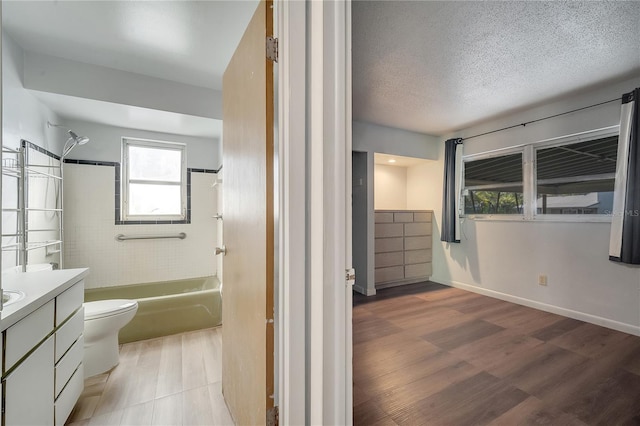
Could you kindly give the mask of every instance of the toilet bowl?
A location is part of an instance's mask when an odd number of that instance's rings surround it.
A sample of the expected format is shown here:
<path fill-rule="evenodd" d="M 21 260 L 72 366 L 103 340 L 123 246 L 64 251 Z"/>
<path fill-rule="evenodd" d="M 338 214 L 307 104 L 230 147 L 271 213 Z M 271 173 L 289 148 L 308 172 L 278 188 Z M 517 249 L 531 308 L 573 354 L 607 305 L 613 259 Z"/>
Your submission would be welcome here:
<path fill-rule="evenodd" d="M 85 378 L 106 372 L 116 366 L 119 362 L 118 331 L 133 319 L 138 309 L 138 304 L 136 300 L 120 299 L 113 300 L 103 300 L 84 303 L 84 374 Z"/>

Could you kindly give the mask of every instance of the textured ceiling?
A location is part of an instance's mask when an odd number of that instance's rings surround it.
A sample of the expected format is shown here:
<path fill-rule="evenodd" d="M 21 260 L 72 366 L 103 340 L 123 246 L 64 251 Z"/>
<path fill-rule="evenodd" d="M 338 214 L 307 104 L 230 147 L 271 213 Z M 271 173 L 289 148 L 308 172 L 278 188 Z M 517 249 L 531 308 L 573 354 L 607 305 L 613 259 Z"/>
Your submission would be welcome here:
<path fill-rule="evenodd" d="M 613 80 L 640 74 L 640 2 L 571 1 L 468 2 L 446 1 L 353 1 L 353 119 L 436 135 L 459 129 L 480 121 L 572 92 Z"/>
<path fill-rule="evenodd" d="M 208 88 L 222 89 L 222 75 L 257 5 L 257 0 L 237 1 L 19 1 L 4 0 L 2 4 L 3 14 L 3 28 L 23 49 L 69 59 Z"/>

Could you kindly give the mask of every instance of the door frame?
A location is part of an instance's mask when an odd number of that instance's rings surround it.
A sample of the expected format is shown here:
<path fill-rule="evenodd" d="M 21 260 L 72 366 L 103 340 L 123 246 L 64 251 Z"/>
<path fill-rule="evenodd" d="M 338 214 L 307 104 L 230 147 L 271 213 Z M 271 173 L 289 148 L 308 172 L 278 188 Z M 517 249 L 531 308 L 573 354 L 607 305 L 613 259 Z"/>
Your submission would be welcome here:
<path fill-rule="evenodd" d="M 277 398 L 281 424 L 352 424 L 352 395 L 351 282 L 346 280 L 346 270 L 351 267 L 351 0 L 338 0 L 330 2 L 316 2 L 276 1 L 277 36 L 279 40 L 278 81 L 278 133 L 279 243 L 277 324 L 278 332 L 278 391 Z"/>

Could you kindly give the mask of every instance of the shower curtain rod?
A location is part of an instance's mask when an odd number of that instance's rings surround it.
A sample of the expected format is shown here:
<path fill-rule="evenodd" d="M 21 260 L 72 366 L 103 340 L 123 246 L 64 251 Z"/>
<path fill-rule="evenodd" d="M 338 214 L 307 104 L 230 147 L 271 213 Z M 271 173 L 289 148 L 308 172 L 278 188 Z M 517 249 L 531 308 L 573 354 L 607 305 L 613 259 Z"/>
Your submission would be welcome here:
<path fill-rule="evenodd" d="M 602 102 L 588 106 L 557 114 L 534 120 L 514 125 L 491 131 L 475 135 L 469 137 L 461 138 L 463 142 L 464 141 L 475 138 L 499 132 L 519 127 L 525 127 L 526 125 L 557 117 L 569 114 L 583 110 L 614 102 L 621 101 L 622 97 L 618 97 L 618 98 Z"/>

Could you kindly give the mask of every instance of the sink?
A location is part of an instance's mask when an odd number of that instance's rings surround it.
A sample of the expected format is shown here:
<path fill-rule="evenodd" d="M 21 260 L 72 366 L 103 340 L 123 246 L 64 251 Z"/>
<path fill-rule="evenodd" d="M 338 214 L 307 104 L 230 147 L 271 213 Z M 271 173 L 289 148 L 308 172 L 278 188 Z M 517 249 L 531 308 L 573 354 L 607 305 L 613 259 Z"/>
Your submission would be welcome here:
<path fill-rule="evenodd" d="M 25 297 L 25 293 L 21 291 L 8 290 L 4 290 L 2 293 L 2 305 L 6 307 L 7 306 L 16 302 L 23 299 Z"/>

